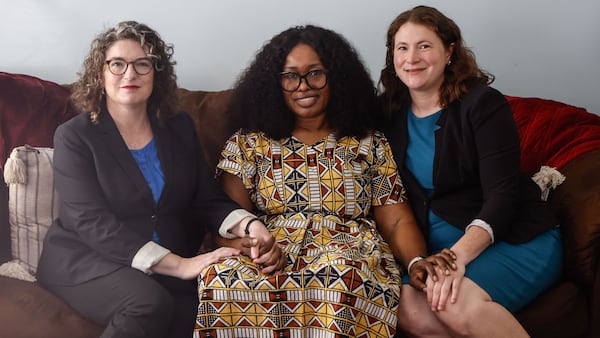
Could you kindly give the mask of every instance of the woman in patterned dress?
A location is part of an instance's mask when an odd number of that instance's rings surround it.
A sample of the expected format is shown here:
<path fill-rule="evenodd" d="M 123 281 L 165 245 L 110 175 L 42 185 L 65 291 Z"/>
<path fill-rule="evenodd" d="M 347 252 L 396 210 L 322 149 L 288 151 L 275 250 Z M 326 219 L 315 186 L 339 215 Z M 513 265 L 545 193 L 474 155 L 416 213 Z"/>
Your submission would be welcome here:
<path fill-rule="evenodd" d="M 269 230 L 288 260 L 258 261 L 252 254 L 224 259 L 204 270 L 199 278 L 199 309 L 196 328 L 197 337 L 392 337 L 395 332 L 402 274 L 396 260 L 405 266 L 414 258 L 426 252 L 425 242 L 410 211 L 391 151 L 383 134 L 373 130 L 375 98 L 374 86 L 358 55 L 344 38 L 333 31 L 313 26 L 291 28 L 277 35 L 265 45 L 239 80 L 230 106 L 236 131 L 226 143 L 218 169 L 221 184 L 228 195 L 246 209 L 259 214 L 259 221 L 248 221 L 246 229 L 249 238 Z M 414 271 L 434 273 L 433 263 L 449 268 L 452 254 L 444 253 L 415 263 Z M 221 238 L 220 245 L 240 247 L 235 243 Z"/>

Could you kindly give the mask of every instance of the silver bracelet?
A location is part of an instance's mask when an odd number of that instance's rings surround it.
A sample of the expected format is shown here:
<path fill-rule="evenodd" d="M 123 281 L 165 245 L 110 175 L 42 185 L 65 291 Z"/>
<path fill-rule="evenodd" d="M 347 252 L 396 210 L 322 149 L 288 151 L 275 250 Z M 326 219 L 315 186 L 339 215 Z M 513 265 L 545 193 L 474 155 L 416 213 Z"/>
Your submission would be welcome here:
<path fill-rule="evenodd" d="M 416 256 L 410 261 L 407 267 L 407 273 L 410 274 L 411 269 L 413 265 L 419 261 L 424 259 L 426 257 L 424 256 Z"/>

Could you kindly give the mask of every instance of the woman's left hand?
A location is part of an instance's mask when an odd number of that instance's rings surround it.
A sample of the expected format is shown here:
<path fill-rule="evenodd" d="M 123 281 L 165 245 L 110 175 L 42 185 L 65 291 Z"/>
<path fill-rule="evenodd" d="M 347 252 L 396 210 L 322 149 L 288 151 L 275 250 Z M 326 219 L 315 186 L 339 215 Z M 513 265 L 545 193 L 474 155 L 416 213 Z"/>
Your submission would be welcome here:
<path fill-rule="evenodd" d="M 424 292 L 427 286 L 426 281 L 429 277 L 434 282 L 438 281 L 440 276 L 449 275 L 451 270 L 457 270 L 456 260 L 457 258 L 456 254 L 450 249 L 445 248 L 440 252 L 426 257 L 418 261 L 411 266 L 411 271 L 408 271 L 410 278 L 410 285 Z"/>
<path fill-rule="evenodd" d="M 442 270 L 438 267 L 435 268 L 439 273 L 440 278 L 436 281 L 429 277 L 426 282 L 427 286 L 425 291 L 427 295 L 427 300 L 433 311 L 443 311 L 448 301 L 455 303 L 458 298 L 458 292 L 464 276 L 466 269 L 465 265 L 462 262 L 456 261 L 457 268 L 447 273 L 442 273 Z"/>

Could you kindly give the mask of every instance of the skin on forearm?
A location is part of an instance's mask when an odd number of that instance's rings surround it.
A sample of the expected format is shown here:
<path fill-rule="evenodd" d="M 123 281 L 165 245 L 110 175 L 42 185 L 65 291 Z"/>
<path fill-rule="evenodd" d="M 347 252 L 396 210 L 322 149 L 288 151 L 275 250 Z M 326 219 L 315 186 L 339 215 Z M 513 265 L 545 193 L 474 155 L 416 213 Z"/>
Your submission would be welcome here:
<path fill-rule="evenodd" d="M 179 268 L 181 264 L 183 258 L 173 253 L 169 253 L 165 256 L 161 260 L 151 267 L 152 272 L 159 274 L 175 277 L 180 277 L 179 272 Z"/>
<path fill-rule="evenodd" d="M 240 254 L 239 250 L 232 248 L 222 247 L 212 251 L 189 258 L 184 258 L 172 253 L 168 254 L 152 267 L 151 270 L 156 273 L 170 276 L 185 280 L 195 279 L 207 266 L 227 257 L 236 256 Z"/>
<path fill-rule="evenodd" d="M 491 244 L 491 239 L 487 231 L 478 226 L 471 226 L 468 230 L 451 248 L 457 255 L 457 261 L 462 262 L 466 266 L 473 260 Z"/>
<path fill-rule="evenodd" d="M 422 234 L 413 216 L 409 206 L 405 202 L 400 204 L 380 206 L 374 207 L 374 213 L 378 231 L 379 231 L 384 239 L 390 246 L 395 257 L 407 266 L 410 260 L 417 256 L 426 255 L 426 244 Z"/>

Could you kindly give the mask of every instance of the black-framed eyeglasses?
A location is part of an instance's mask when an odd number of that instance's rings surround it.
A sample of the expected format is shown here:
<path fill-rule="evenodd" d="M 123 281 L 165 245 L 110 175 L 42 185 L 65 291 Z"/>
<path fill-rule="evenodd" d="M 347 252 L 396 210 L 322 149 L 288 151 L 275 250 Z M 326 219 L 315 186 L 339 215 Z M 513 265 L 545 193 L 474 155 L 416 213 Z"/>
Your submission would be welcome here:
<path fill-rule="evenodd" d="M 146 75 L 150 73 L 154 68 L 154 64 L 150 58 L 139 58 L 130 62 L 128 62 L 120 58 L 117 58 L 105 61 L 108 66 L 110 72 L 115 75 L 121 75 L 125 74 L 130 64 L 133 65 L 134 71 L 139 75 Z"/>
<path fill-rule="evenodd" d="M 301 75 L 295 72 L 284 72 L 280 73 L 281 80 L 280 81 L 281 86 L 284 91 L 293 92 L 297 90 L 300 86 L 303 78 L 304 79 L 308 87 L 316 90 L 324 88 L 327 84 L 327 70 L 317 69 L 319 70 L 313 70 Z"/>

